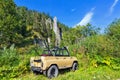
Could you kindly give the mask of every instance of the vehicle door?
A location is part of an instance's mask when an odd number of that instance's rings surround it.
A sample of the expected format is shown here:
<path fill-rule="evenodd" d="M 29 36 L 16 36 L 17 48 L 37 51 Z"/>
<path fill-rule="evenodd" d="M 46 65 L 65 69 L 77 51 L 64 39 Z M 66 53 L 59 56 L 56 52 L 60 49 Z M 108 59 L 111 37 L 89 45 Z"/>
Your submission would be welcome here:
<path fill-rule="evenodd" d="M 57 66 L 58 64 L 59 68 L 65 68 L 66 67 L 65 64 L 65 58 L 62 53 L 62 50 L 60 49 L 56 51 L 56 57 L 55 55 Z"/>
<path fill-rule="evenodd" d="M 69 52 L 65 49 L 61 52 L 63 52 L 63 56 L 64 64 L 65 67 L 71 67 L 72 62 L 73 64 L 72 57 L 70 57 Z"/>

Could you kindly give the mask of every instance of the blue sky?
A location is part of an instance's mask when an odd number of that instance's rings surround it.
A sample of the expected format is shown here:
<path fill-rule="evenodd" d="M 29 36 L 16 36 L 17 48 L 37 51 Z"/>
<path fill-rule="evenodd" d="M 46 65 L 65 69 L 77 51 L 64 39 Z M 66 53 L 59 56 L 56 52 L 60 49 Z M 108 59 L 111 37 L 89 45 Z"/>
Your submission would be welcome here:
<path fill-rule="evenodd" d="M 95 26 L 100 27 L 102 29 L 106 28 L 109 24 L 117 18 L 120 18 L 120 0 L 14 0 L 15 3 L 19 6 L 24 6 L 31 10 L 35 10 L 39 12 L 43 12 L 48 13 L 53 17 L 56 16 L 60 22 L 61 22 L 71 27 L 74 27 L 76 25 L 84 25 L 88 23 L 88 22 Z"/>

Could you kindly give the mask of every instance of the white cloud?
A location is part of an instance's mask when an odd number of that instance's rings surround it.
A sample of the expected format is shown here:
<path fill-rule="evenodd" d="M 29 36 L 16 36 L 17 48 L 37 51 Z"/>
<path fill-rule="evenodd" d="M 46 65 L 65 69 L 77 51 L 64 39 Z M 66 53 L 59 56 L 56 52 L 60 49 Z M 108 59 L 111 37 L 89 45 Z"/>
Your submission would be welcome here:
<path fill-rule="evenodd" d="M 81 26 L 88 24 L 91 20 L 94 14 L 94 12 L 93 12 L 95 8 L 92 8 L 91 11 L 88 12 L 78 24 L 74 26 L 82 25 Z"/>
<path fill-rule="evenodd" d="M 93 14 L 93 12 L 90 12 L 86 14 L 84 18 L 83 18 L 79 24 L 80 25 L 85 25 L 91 21 Z"/>
<path fill-rule="evenodd" d="M 112 13 L 114 9 L 114 8 L 118 2 L 120 0 L 114 0 L 114 2 L 110 8 L 110 12 Z"/>

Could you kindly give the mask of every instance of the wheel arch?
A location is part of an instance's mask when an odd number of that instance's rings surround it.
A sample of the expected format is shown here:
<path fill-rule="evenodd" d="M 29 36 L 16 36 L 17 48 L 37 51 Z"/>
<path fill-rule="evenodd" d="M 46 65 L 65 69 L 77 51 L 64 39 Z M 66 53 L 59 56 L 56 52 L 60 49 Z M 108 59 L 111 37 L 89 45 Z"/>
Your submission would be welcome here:
<path fill-rule="evenodd" d="M 48 70 L 51 66 L 55 65 L 59 70 L 59 68 L 57 64 L 52 64 L 47 68 Z"/>
<path fill-rule="evenodd" d="M 73 63 L 77 63 L 78 65 L 78 61 L 74 60 L 76 61 L 73 61 Z"/>
<path fill-rule="evenodd" d="M 74 62 L 73 60 L 73 63 L 77 63 L 79 62 L 75 60 Z"/>
<path fill-rule="evenodd" d="M 75 60 L 75 62 L 74 60 L 71 66 L 72 67 L 74 63 L 77 63 L 78 65 L 78 61 Z"/>

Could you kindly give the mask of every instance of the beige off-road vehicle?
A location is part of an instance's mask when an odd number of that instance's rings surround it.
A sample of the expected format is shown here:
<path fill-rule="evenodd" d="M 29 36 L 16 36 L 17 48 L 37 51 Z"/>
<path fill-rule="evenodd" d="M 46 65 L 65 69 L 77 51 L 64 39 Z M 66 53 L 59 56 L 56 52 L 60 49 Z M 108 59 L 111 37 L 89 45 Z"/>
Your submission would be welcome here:
<path fill-rule="evenodd" d="M 49 50 L 44 50 L 42 54 L 42 55 L 35 57 L 31 57 L 30 61 L 30 65 L 31 69 L 34 73 L 38 73 L 38 72 L 42 73 L 48 77 L 50 78 L 55 77 L 57 77 L 59 72 L 59 69 L 64 69 L 69 68 L 73 71 L 77 70 L 78 68 L 78 62 L 76 57 L 74 57 L 70 56 L 70 55 L 66 47 L 62 48 L 56 48 Z"/>

